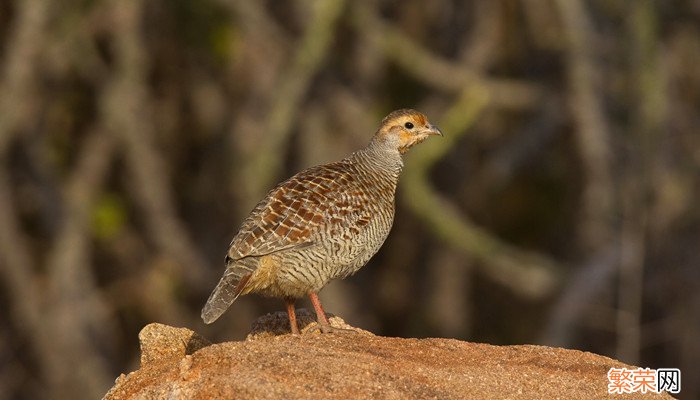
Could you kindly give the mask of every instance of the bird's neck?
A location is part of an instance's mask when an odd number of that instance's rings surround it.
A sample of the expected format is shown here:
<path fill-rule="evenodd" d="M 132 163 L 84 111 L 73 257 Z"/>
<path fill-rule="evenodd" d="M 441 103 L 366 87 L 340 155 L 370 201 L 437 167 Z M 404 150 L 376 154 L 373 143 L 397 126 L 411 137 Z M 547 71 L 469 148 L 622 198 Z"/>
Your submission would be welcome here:
<path fill-rule="evenodd" d="M 400 152 L 394 147 L 385 142 L 374 138 L 367 147 L 354 153 L 353 156 L 355 160 L 363 164 L 380 173 L 392 181 L 396 182 L 403 167 L 403 161 Z"/>

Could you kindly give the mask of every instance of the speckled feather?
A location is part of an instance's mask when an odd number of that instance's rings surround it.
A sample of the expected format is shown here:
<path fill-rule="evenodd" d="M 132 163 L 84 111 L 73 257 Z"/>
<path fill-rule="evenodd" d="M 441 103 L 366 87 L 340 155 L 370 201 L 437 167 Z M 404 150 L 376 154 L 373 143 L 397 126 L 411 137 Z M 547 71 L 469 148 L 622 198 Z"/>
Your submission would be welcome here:
<path fill-rule="evenodd" d="M 207 324 L 218 318 L 239 295 L 253 292 L 274 297 L 297 298 L 319 290 L 332 279 L 345 277 L 354 273 L 376 253 L 386 238 L 393 223 L 395 190 L 403 163 L 401 155 L 431 134 L 441 134 L 436 128 L 429 124 L 427 118 L 417 111 L 404 109 L 395 111 L 386 117 L 369 145 L 340 161 L 306 169 L 275 187 L 251 212 L 232 241 L 226 257 L 226 271 L 202 311 L 202 317 Z"/>
<path fill-rule="evenodd" d="M 345 230 L 356 231 L 366 225 L 371 217 L 365 204 L 371 200 L 366 190 L 355 177 L 356 173 L 351 162 L 344 161 L 309 168 L 277 186 L 257 205 L 243 224 L 239 232 L 232 240 L 228 254 L 229 261 L 251 256 L 261 256 L 288 249 L 313 245 L 321 229 L 337 226 L 337 231 Z"/>

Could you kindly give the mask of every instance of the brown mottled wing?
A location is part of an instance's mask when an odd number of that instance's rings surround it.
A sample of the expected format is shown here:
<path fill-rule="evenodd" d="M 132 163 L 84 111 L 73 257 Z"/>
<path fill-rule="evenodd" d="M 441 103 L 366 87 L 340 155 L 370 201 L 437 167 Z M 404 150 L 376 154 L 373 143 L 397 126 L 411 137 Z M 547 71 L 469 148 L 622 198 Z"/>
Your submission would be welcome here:
<path fill-rule="evenodd" d="M 206 324 L 215 321 L 244 290 L 258 264 L 254 258 L 281 251 L 316 245 L 318 240 L 347 240 L 367 227 L 372 217 L 371 208 L 366 206 L 372 193 L 364 186 L 350 161 L 341 162 L 310 168 L 298 174 L 274 188 L 253 210 L 233 239 L 227 255 L 227 269 L 202 310 L 202 318 Z"/>
<path fill-rule="evenodd" d="M 313 167 L 301 172 L 270 191 L 264 200 L 259 203 L 244 222 L 239 232 L 232 240 L 228 254 L 231 259 L 235 260 L 252 256 L 260 256 L 287 249 L 313 245 L 314 241 L 321 229 L 340 232 L 340 229 L 329 229 L 329 225 L 351 224 L 356 221 L 361 223 L 369 218 L 366 208 L 361 205 L 367 200 L 354 173 L 352 164 L 345 161 Z"/>

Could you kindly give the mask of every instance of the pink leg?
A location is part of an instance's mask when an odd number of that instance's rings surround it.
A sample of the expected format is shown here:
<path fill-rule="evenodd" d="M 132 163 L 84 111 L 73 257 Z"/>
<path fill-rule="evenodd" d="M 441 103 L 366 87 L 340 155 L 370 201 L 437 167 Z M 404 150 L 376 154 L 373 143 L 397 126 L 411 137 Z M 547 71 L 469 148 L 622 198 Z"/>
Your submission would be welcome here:
<path fill-rule="evenodd" d="M 320 327 L 321 332 L 326 333 L 330 332 L 331 328 L 320 301 L 317 294 L 314 292 L 309 292 L 309 296 L 311 300 L 313 306 L 317 315 L 317 320 Z"/>
<path fill-rule="evenodd" d="M 291 332 L 293 334 L 299 334 L 300 332 L 298 328 L 296 316 L 295 311 L 295 300 L 292 298 L 285 298 L 285 302 L 290 324 Z"/>

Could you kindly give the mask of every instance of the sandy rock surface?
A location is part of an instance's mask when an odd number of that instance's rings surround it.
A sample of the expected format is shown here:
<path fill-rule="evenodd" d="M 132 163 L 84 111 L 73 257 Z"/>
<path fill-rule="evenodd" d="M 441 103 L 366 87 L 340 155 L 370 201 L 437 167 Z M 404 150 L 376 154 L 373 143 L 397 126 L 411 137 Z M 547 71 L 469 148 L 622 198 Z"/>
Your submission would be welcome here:
<path fill-rule="evenodd" d="M 246 341 L 221 343 L 212 345 L 192 331 L 156 324 L 149 325 L 141 332 L 142 362 L 139 370 L 118 378 L 114 387 L 105 395 L 105 399 L 159 399 L 166 398 L 201 399 L 347 399 L 351 398 L 408 399 L 609 399 L 606 374 L 610 367 L 631 367 L 609 358 L 585 352 L 531 345 L 515 346 L 497 346 L 465 342 L 451 339 L 407 339 L 376 336 L 366 331 L 321 334 L 315 331 L 312 315 L 301 310 L 300 325 L 303 335 L 289 335 L 285 313 L 270 314 L 259 319 Z M 666 394 L 638 394 L 618 398 L 673 398 Z M 331 317 L 332 326 L 355 330 L 337 317 Z"/>
<path fill-rule="evenodd" d="M 157 362 L 162 362 L 168 359 L 179 359 L 211 344 L 208 340 L 202 337 L 196 333 L 186 328 L 177 328 L 155 323 L 152 323 L 143 328 L 139 334 L 139 338 L 141 353 L 140 363 L 142 367 L 150 363 Z"/>

